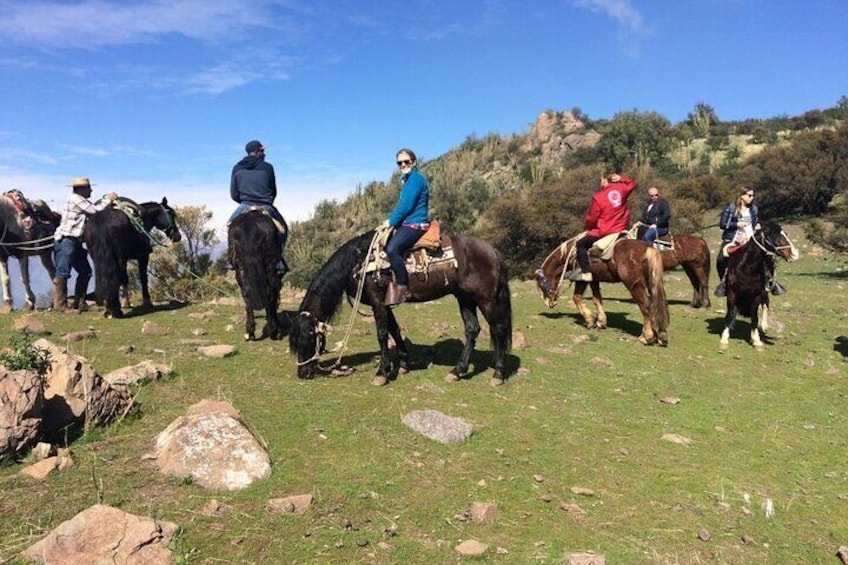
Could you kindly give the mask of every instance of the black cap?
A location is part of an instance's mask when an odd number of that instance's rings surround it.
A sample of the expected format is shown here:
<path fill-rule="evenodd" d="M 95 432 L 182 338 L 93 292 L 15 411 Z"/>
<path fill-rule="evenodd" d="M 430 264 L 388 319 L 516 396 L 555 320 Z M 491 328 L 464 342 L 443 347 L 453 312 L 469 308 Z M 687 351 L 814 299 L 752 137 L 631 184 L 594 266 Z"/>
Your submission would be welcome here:
<path fill-rule="evenodd" d="M 265 148 L 258 140 L 251 140 L 246 144 L 245 149 L 246 153 L 250 154 L 251 153 L 257 152 Z"/>

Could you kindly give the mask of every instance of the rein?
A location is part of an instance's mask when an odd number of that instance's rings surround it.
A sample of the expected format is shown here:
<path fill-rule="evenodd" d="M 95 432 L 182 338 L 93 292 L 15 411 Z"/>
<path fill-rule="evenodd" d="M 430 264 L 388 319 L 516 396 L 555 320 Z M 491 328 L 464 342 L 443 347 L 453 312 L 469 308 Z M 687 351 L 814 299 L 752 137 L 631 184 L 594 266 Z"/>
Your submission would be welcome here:
<path fill-rule="evenodd" d="M 369 258 L 372 254 L 378 248 L 377 243 L 382 235 L 379 230 L 373 236 L 362 264 L 359 276 L 356 295 L 352 306 L 351 317 L 341 344 L 338 357 L 335 362 L 331 365 L 323 367 L 319 365 L 319 369 L 325 372 L 329 372 L 336 368 L 341 367 L 341 360 L 347 349 L 348 344 L 356 318 L 357 311 L 361 301 L 365 280 L 367 275 L 366 270 Z M 325 335 L 327 325 L 320 321 L 316 320 L 316 347 L 313 356 L 307 360 L 301 362 L 297 362 L 297 366 L 302 366 L 315 361 L 320 360 L 320 335 Z M 313 317 L 310 312 L 304 311 L 299 314 L 308 317 Z"/>
<path fill-rule="evenodd" d="M 41 251 L 53 248 L 53 236 L 49 236 L 42 238 L 33 240 L 14 243 L 4 241 L 7 233 L 8 233 L 8 227 L 4 224 L 3 232 L 0 236 L 0 247 L 4 247 L 24 251 Z"/>
<path fill-rule="evenodd" d="M 122 212 L 126 215 L 130 222 L 136 230 L 147 237 L 151 244 L 157 246 L 166 247 L 145 228 L 140 213 L 140 209 L 116 199 L 113 203 L 114 208 Z M 169 224 L 168 228 L 172 227 L 170 217 L 164 207 L 159 203 L 169 220 Z"/>

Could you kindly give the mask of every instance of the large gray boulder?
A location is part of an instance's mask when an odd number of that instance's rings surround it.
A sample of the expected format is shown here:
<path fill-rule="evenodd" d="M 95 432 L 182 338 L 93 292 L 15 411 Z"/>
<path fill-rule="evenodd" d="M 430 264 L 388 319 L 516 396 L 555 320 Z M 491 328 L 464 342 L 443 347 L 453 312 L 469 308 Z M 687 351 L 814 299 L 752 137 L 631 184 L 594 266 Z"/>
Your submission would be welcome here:
<path fill-rule="evenodd" d="M 155 451 L 157 465 L 162 473 L 180 478 L 190 477 L 199 486 L 214 491 L 231 491 L 245 488 L 254 482 L 270 475 L 271 463 L 268 453 L 246 426 L 237 410 L 228 403 L 205 400 L 191 407 L 187 414 L 176 419 L 157 437 Z"/>

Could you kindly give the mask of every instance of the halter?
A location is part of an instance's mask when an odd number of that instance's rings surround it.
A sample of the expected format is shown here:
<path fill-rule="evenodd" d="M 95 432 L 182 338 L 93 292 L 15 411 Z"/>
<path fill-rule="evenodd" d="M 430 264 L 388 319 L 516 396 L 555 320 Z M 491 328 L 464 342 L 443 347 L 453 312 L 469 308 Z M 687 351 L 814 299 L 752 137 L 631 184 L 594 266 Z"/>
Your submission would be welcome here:
<path fill-rule="evenodd" d="M 321 336 L 326 336 L 327 325 L 323 322 L 316 320 L 315 329 L 315 350 L 312 357 L 302 362 L 296 362 L 297 366 L 302 366 L 311 363 L 311 362 L 320 360 L 321 340 Z M 312 318 L 312 313 L 305 311 L 299 313 L 306 318 Z"/>
<path fill-rule="evenodd" d="M 162 230 L 170 239 L 176 229 L 178 229 L 175 221 L 173 220 L 171 212 L 162 202 L 158 204 L 167 220 L 167 226 Z"/>
<path fill-rule="evenodd" d="M 765 242 L 772 250 L 767 249 L 764 244 L 761 244 L 756 236 L 750 239 L 768 256 L 773 257 L 779 256 L 779 252 L 786 249 L 795 250 L 795 247 L 786 233 L 782 230 L 780 230 L 780 234 L 788 243 L 788 245 L 777 246 L 774 242 L 771 236 L 762 235 Z M 761 230 L 759 234 L 763 234 Z"/>

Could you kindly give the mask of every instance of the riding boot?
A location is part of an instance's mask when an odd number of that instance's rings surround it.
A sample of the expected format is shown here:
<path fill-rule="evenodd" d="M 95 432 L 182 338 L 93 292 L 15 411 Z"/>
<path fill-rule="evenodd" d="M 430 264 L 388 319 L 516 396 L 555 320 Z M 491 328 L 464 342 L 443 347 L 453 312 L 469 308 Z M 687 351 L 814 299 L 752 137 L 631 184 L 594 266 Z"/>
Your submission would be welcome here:
<path fill-rule="evenodd" d="M 775 280 L 772 280 L 770 290 L 771 294 L 777 296 L 785 294 L 787 291 L 786 287 L 785 287 Z"/>
<path fill-rule="evenodd" d="M 397 305 L 408 301 L 412 296 L 410 291 L 407 285 L 401 285 L 391 281 L 388 285 L 384 301 L 384 305 L 389 306 Z"/>
<path fill-rule="evenodd" d="M 72 303 L 72 307 L 80 312 L 84 312 L 90 310 L 86 302 L 86 297 L 88 285 L 90 277 L 78 277 L 75 284 L 74 297 Z"/>
<path fill-rule="evenodd" d="M 64 312 L 67 308 L 67 280 L 57 277 L 52 280 L 53 286 L 53 310 L 56 312 Z"/>

